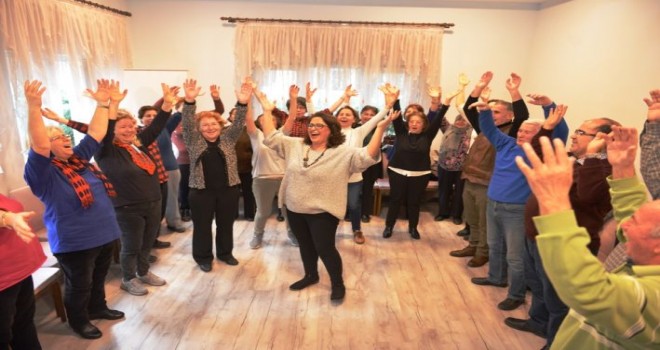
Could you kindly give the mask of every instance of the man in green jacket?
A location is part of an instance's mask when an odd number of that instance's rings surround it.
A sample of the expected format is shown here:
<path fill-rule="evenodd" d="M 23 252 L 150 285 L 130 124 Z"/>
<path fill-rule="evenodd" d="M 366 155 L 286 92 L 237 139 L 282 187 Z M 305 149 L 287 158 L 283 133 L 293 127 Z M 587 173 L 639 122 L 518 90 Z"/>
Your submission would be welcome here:
<path fill-rule="evenodd" d="M 585 229 L 578 226 L 568 195 L 572 180 L 573 159 L 569 158 L 561 140 L 554 140 L 554 151 L 547 137 L 542 139 L 543 161 L 536 156 L 529 145 L 523 146 L 531 165 L 527 165 L 522 159 L 517 159 L 517 163 L 527 178 L 532 189 L 539 201 L 541 215 L 534 218 L 539 234 L 537 240 L 543 266 L 561 299 L 571 308 L 562 324 L 551 349 L 655 349 L 660 347 L 660 200 L 649 202 L 646 188 L 635 174 L 634 163 L 638 145 L 638 138 L 636 129 L 615 126 L 609 135 L 603 135 L 607 144 L 608 159 L 612 166 L 612 176 L 608 178 L 615 218 L 619 224 L 619 239 L 626 242 L 626 252 L 631 261 L 611 273 L 606 272 L 602 265 L 587 249 L 590 238 Z"/>

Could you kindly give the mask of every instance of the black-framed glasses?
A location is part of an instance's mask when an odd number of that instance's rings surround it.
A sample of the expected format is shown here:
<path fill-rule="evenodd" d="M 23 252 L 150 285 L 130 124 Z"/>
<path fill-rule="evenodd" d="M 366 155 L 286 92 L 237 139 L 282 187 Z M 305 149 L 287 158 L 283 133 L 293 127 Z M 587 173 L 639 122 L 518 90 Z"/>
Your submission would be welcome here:
<path fill-rule="evenodd" d="M 313 128 L 318 129 L 322 129 L 327 126 L 326 124 L 318 123 L 309 123 L 308 126 L 309 129 Z"/>
<path fill-rule="evenodd" d="M 574 132 L 575 135 L 578 136 L 585 136 L 596 137 L 596 134 L 587 133 L 586 131 L 580 129 L 576 129 Z"/>

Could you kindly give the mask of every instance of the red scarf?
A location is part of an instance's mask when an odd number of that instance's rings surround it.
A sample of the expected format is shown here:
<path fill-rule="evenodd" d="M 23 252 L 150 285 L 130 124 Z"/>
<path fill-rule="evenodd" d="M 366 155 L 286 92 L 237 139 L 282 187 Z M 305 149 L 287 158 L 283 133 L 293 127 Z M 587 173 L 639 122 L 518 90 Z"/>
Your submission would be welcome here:
<path fill-rule="evenodd" d="M 88 183 L 79 173 L 86 169 L 90 170 L 104 185 L 107 193 L 111 197 L 115 197 L 116 193 L 112 185 L 102 171 L 97 167 L 86 160 L 80 158 L 76 155 L 72 155 L 67 162 L 56 158 L 51 159 L 51 163 L 61 171 L 65 175 L 81 202 L 83 208 L 89 208 L 94 201 L 94 198 L 90 187 Z"/>
<path fill-rule="evenodd" d="M 145 153 L 137 150 L 133 144 L 123 143 L 116 140 L 114 142 L 115 146 L 125 149 L 130 155 L 134 164 L 143 170 L 149 175 L 153 175 L 155 170 L 156 170 L 156 166 L 151 158 Z"/>

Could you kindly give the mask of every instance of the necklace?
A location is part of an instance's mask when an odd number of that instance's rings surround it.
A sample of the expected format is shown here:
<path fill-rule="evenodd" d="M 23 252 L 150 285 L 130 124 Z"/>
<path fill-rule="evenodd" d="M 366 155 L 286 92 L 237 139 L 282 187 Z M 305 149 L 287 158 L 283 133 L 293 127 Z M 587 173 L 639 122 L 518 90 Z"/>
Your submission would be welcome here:
<path fill-rule="evenodd" d="M 303 167 L 306 168 L 307 168 L 317 163 L 323 156 L 324 155 L 327 148 L 323 150 L 323 152 L 310 164 L 308 164 L 309 157 L 308 157 L 311 147 L 308 147 L 305 153 L 305 155 L 303 159 Z"/>

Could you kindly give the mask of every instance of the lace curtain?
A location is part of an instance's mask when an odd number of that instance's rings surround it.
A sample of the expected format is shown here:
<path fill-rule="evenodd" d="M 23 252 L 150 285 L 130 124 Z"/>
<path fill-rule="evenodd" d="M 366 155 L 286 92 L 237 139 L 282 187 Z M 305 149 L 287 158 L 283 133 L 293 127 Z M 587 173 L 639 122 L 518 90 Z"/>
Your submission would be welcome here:
<path fill-rule="evenodd" d="M 438 85 L 440 81 L 441 50 L 443 29 L 416 27 L 317 24 L 269 24 L 248 22 L 238 24 L 235 40 L 236 72 L 235 80 L 238 84 L 244 76 L 252 76 L 271 99 L 278 101 L 278 106 L 284 109 L 284 103 L 288 97 L 288 86 L 294 83 L 300 86 L 303 97 L 305 83 L 309 82 L 318 89 L 312 100 L 317 110 L 328 107 L 340 97 L 346 85 L 352 84 L 360 95 L 351 99 L 351 105 L 358 108 L 366 104 L 382 107 L 384 99 L 377 87 L 388 81 L 401 88 L 401 104 L 414 103 L 428 104 L 426 90 L 429 85 Z"/>
<path fill-rule="evenodd" d="M 64 0 L 0 0 L 0 107 L 0 158 L 1 173 L 0 178 L 0 193 L 23 185 L 22 177 L 24 164 L 22 160 L 28 149 L 26 133 L 27 129 L 27 109 L 23 92 L 23 81 L 33 79 L 42 80 L 47 88 L 44 98 L 44 105 L 63 115 L 71 114 L 76 120 L 89 121 L 95 103 L 81 94 L 87 87 L 95 87 L 96 78 L 119 78 L 123 69 L 131 66 L 126 17 L 121 16 Z"/>

